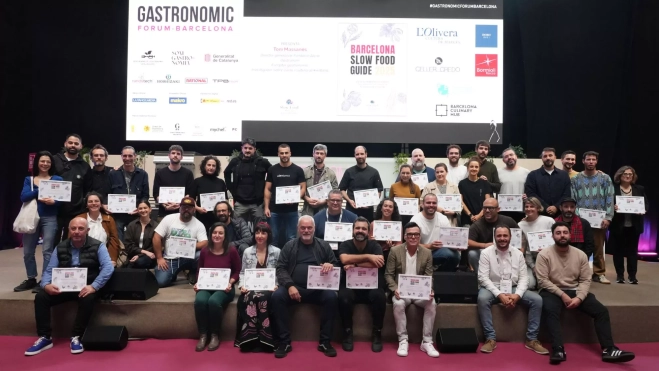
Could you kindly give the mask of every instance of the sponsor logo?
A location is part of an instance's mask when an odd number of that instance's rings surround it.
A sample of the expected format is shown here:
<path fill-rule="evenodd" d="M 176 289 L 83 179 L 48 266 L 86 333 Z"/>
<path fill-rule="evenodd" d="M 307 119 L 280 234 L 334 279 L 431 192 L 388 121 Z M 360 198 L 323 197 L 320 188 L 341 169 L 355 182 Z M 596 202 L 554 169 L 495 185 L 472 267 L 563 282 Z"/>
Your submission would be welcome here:
<path fill-rule="evenodd" d="M 449 93 L 449 89 L 447 85 L 440 85 L 437 90 L 440 95 L 448 95 Z"/>
<path fill-rule="evenodd" d="M 212 79 L 212 82 L 215 83 L 228 83 L 231 82 L 227 79 Z"/>
<path fill-rule="evenodd" d="M 182 81 L 178 79 L 172 79 L 172 76 L 169 74 L 168 73 L 165 77 L 165 79 L 159 79 L 155 82 L 160 83 L 179 83 Z"/>
<path fill-rule="evenodd" d="M 435 64 L 437 65 L 441 65 L 443 62 L 442 58 L 438 57 L 436 58 L 435 59 Z"/>
<path fill-rule="evenodd" d="M 468 86 L 463 86 L 449 85 L 441 83 L 436 84 L 437 93 L 442 96 L 447 96 L 452 95 L 450 96 L 461 95 L 468 95 L 472 93 L 472 87 Z"/>
<path fill-rule="evenodd" d="M 474 104 L 438 104 L 435 109 L 436 111 L 436 116 L 447 116 L 458 117 L 468 115 L 475 112 L 479 108 Z"/>
<path fill-rule="evenodd" d="M 219 103 L 221 102 L 220 99 L 216 98 L 201 98 L 200 101 L 202 103 Z"/>
<path fill-rule="evenodd" d="M 448 112 L 447 106 L 442 104 L 438 104 L 440 105 L 436 105 L 436 109 L 435 110 L 436 116 L 446 116 L 448 115 L 447 111 Z"/>
<path fill-rule="evenodd" d="M 475 54 L 475 76 L 479 77 L 498 77 L 498 71 L 497 54 Z"/>
<path fill-rule="evenodd" d="M 437 28 L 427 27 L 417 27 L 416 32 L 416 37 L 420 37 L 425 40 L 432 41 L 442 44 L 460 44 L 460 40 L 459 38 L 458 31 L 454 30 L 446 30 Z"/>
<path fill-rule="evenodd" d="M 476 47 L 483 47 L 496 48 L 497 46 L 498 25 L 476 25 Z"/>
<path fill-rule="evenodd" d="M 279 106 L 281 114 L 296 114 L 299 109 L 299 104 L 297 104 L 291 99 L 289 98 L 284 101 L 284 104 Z M 232 103 L 236 103 L 234 99 Z M 228 101 L 226 102 L 230 102 L 232 101 Z"/>
<path fill-rule="evenodd" d="M 207 84 L 208 82 L 208 78 L 186 78 L 185 81 L 186 84 Z"/>
<path fill-rule="evenodd" d="M 231 54 L 232 55 L 210 54 L 205 54 L 204 56 L 204 60 L 205 62 L 216 63 L 236 63 L 239 61 L 238 60 L 235 55 Z"/>
<path fill-rule="evenodd" d="M 140 58 L 133 61 L 134 64 L 138 64 L 144 66 L 151 65 L 155 65 L 162 62 L 163 61 L 158 58 L 157 58 L 155 53 L 151 50 L 147 50 L 139 54 Z"/>
<path fill-rule="evenodd" d="M 226 131 L 226 127 L 218 127 L 214 128 L 210 128 L 210 132 L 224 132 Z"/>
<path fill-rule="evenodd" d="M 176 131 L 180 131 L 180 125 L 181 124 L 177 123 L 175 125 L 174 123 L 174 128 Z"/>
<path fill-rule="evenodd" d="M 194 59 L 194 57 L 189 55 L 186 55 L 184 51 L 173 51 L 170 58 L 173 65 L 182 66 L 189 66 Z"/>
<path fill-rule="evenodd" d="M 169 104 L 187 104 L 187 98 L 183 97 L 170 97 L 169 100 Z"/>
<path fill-rule="evenodd" d="M 143 54 L 142 54 L 141 58 L 144 59 L 151 59 L 155 58 L 155 55 L 151 53 L 153 52 L 149 50 Z"/>
<path fill-rule="evenodd" d="M 143 131 L 145 132 L 149 132 L 151 130 L 150 126 L 146 125 L 143 127 Z"/>
<path fill-rule="evenodd" d="M 288 105 L 294 104 L 293 103 L 291 99 L 287 99 L 286 102 L 287 106 Z"/>
<path fill-rule="evenodd" d="M 154 103 L 158 100 L 155 98 L 132 98 L 132 102 L 141 103 Z"/>
<path fill-rule="evenodd" d="M 131 80 L 132 83 L 140 83 L 149 84 L 153 82 L 154 81 L 150 79 L 146 79 L 145 80 L 144 75 L 141 75 L 136 79 Z"/>

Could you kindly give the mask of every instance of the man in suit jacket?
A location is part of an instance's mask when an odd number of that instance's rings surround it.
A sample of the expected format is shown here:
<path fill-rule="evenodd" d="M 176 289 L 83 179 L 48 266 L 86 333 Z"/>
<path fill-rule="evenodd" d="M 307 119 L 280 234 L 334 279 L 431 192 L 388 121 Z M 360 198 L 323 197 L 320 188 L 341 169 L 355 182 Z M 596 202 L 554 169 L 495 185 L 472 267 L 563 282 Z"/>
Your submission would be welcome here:
<path fill-rule="evenodd" d="M 395 294 L 392 299 L 394 315 L 399 343 L 397 354 L 402 357 L 408 356 L 408 337 L 407 330 L 406 309 L 411 303 L 424 309 L 423 324 L 423 340 L 420 349 L 431 357 L 439 357 L 439 352 L 433 347 L 432 334 L 436 311 L 436 305 L 434 299 L 434 293 L 431 289 L 430 297 L 423 299 L 404 299 L 400 297 L 398 289 L 398 280 L 399 274 L 433 276 L 433 270 L 432 255 L 429 249 L 419 248 L 421 229 L 416 223 L 411 222 L 405 225 L 404 235 L 406 243 L 393 247 L 389 255 L 386 267 L 385 278 L 388 287 Z"/>

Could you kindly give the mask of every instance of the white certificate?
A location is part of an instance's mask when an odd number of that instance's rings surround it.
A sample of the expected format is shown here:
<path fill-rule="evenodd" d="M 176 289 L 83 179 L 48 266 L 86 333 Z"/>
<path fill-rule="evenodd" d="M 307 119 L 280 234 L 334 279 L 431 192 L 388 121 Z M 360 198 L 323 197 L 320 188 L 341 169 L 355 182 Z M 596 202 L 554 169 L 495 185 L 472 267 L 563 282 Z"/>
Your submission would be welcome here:
<path fill-rule="evenodd" d="M 199 268 L 199 275 L 197 281 L 197 288 L 201 290 L 225 290 L 229 285 L 231 270 L 224 268 Z"/>
<path fill-rule="evenodd" d="M 352 223 L 326 222 L 325 229 L 324 240 L 328 242 L 342 242 L 353 239 L 352 232 Z M 337 246 L 338 249 L 338 243 Z"/>
<path fill-rule="evenodd" d="M 579 208 L 579 216 L 589 222 L 592 228 L 601 229 L 601 225 L 606 216 L 606 212 L 605 211 L 589 209 Z"/>
<path fill-rule="evenodd" d="M 398 290 L 400 298 L 414 299 L 429 300 L 432 287 L 432 276 L 411 275 L 399 274 L 398 279 Z"/>
<path fill-rule="evenodd" d="M 326 290 L 339 290 L 340 278 L 341 273 L 341 268 L 337 267 L 332 268 L 331 272 L 322 273 L 322 267 L 318 266 L 308 266 L 307 289 Z"/>
<path fill-rule="evenodd" d="M 644 197 L 636 196 L 616 196 L 616 204 L 618 207 L 617 213 L 645 214 L 645 202 Z"/>
<path fill-rule="evenodd" d="M 66 181 L 61 181 L 43 180 L 39 183 L 38 192 L 38 199 L 51 198 L 54 200 L 62 202 L 70 202 L 71 198 L 72 182 Z"/>
<path fill-rule="evenodd" d="M 437 196 L 438 206 L 448 211 L 456 212 L 460 212 L 463 210 L 462 205 L 462 199 L 460 194 L 441 194 Z"/>
<path fill-rule="evenodd" d="M 554 242 L 551 230 L 547 230 L 543 231 L 531 232 L 526 233 L 527 238 L 530 251 L 535 252 L 551 247 L 554 243 Z"/>
<path fill-rule="evenodd" d="M 499 206 L 501 211 L 517 211 L 521 212 L 524 210 L 523 201 L 523 195 L 519 194 L 498 194 L 498 198 Z"/>
<path fill-rule="evenodd" d="M 428 183 L 428 177 L 426 173 L 421 173 L 423 174 L 414 174 L 411 176 L 411 180 L 412 180 L 414 184 L 418 185 L 419 189 L 423 189 Z"/>
<path fill-rule="evenodd" d="M 276 197 L 275 204 L 286 204 L 299 203 L 300 199 L 300 185 L 296 185 L 294 186 L 276 187 Z"/>
<path fill-rule="evenodd" d="M 368 189 L 366 190 L 354 191 L 354 200 L 357 208 L 373 206 L 378 205 L 380 201 L 380 197 L 377 189 Z"/>
<path fill-rule="evenodd" d="M 216 193 L 204 193 L 200 194 L 200 206 L 208 211 L 214 211 L 215 207 L 218 202 L 225 201 L 225 192 L 218 192 Z"/>
<path fill-rule="evenodd" d="M 136 209 L 136 195 L 132 194 L 108 194 L 108 210 L 113 213 L 130 213 Z"/>
<path fill-rule="evenodd" d="M 419 213 L 419 203 L 418 205 L 419 200 L 416 198 L 408 198 L 394 197 L 394 201 L 395 201 L 398 207 L 400 215 L 415 215 Z"/>
<path fill-rule="evenodd" d="M 270 291 L 275 289 L 276 283 L 276 272 L 275 268 L 269 268 L 265 269 L 245 269 L 244 277 L 245 281 L 243 285 L 244 289 L 256 291 L 265 290 Z"/>
<path fill-rule="evenodd" d="M 52 278 L 51 283 L 59 288 L 60 292 L 80 292 L 87 284 L 87 268 L 52 268 Z"/>
<path fill-rule="evenodd" d="M 346 287 L 352 289 L 373 289 L 378 288 L 378 268 L 370 268 L 354 267 L 346 270 Z"/>
<path fill-rule="evenodd" d="M 158 202 L 161 204 L 168 203 L 172 203 L 179 204 L 185 196 L 185 187 L 160 187 Z"/>
<path fill-rule="evenodd" d="M 469 228 L 447 227 L 440 227 L 439 232 L 439 241 L 441 241 L 444 247 L 463 250 L 468 248 L 468 244 Z"/>
<path fill-rule="evenodd" d="M 194 259 L 196 251 L 196 239 L 179 237 L 171 236 L 166 242 L 166 258 L 183 258 Z"/>
<path fill-rule="evenodd" d="M 310 197 L 319 200 L 326 200 L 328 197 L 328 193 L 333 189 L 329 181 L 325 181 L 316 185 L 308 187 L 307 189 Z"/>
<path fill-rule="evenodd" d="M 519 228 L 510 228 L 512 236 L 510 242 L 509 247 L 520 249 L 522 248 L 522 230 Z M 493 228 L 493 245 L 497 246 L 496 245 L 496 236 L 495 234 L 496 228 Z"/>
<path fill-rule="evenodd" d="M 376 241 L 391 241 L 396 242 L 401 241 L 402 235 L 402 222 L 398 221 L 373 221 L 373 235 Z"/>

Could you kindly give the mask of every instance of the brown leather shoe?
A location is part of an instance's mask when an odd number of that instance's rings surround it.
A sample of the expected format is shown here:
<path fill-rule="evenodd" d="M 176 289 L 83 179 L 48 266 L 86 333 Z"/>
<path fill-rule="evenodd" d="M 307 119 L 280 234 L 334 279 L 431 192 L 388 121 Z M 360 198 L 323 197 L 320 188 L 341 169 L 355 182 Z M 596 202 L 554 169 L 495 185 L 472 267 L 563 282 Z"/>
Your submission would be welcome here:
<path fill-rule="evenodd" d="M 219 336 L 216 334 L 211 334 L 211 338 L 207 349 L 209 351 L 214 351 L 218 349 L 220 344 Z"/>
<path fill-rule="evenodd" d="M 204 350 L 206 347 L 208 343 L 208 336 L 205 334 L 201 334 L 200 337 L 195 349 L 196 352 L 200 352 Z"/>

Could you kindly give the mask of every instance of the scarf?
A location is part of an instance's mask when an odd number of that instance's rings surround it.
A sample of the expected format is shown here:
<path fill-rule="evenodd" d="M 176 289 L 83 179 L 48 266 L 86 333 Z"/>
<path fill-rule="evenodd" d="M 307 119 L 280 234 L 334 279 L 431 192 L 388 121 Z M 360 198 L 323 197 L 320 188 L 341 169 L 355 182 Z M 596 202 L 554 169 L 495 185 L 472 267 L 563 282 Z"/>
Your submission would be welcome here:
<path fill-rule="evenodd" d="M 574 215 L 571 222 L 567 223 L 570 225 L 570 232 L 571 236 L 570 243 L 583 243 L 584 241 L 583 227 L 582 225 L 581 218 L 576 215 Z M 558 221 L 564 221 L 562 215 L 561 215 L 554 220 Z"/>

